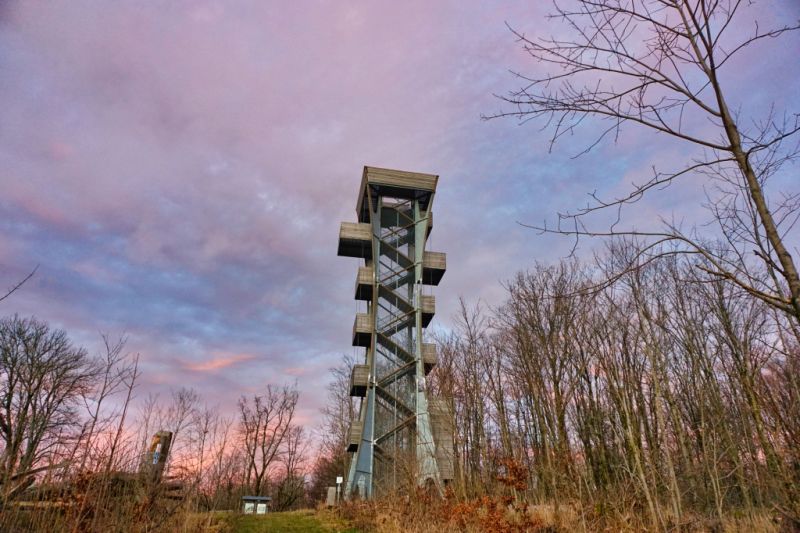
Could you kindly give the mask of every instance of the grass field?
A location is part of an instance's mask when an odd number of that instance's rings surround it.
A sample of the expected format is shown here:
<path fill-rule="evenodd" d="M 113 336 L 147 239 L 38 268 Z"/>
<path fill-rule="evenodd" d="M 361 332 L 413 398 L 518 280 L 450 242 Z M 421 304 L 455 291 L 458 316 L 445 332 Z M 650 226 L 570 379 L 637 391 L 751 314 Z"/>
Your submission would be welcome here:
<path fill-rule="evenodd" d="M 356 529 L 349 528 L 334 516 L 310 510 L 276 513 L 270 513 L 266 515 L 232 515 L 229 520 L 231 530 L 235 533 L 293 533 L 297 532 L 312 533 L 359 533 Z"/>

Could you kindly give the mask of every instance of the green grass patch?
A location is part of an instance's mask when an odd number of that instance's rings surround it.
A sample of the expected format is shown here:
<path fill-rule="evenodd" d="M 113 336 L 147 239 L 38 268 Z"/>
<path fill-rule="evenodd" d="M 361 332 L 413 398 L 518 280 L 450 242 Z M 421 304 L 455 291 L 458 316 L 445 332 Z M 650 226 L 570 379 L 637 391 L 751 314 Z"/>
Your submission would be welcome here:
<path fill-rule="evenodd" d="M 323 516 L 312 510 L 271 513 L 264 515 L 232 515 L 228 518 L 231 529 L 234 533 L 292 533 L 296 532 L 313 533 L 358 533 L 356 529 L 349 528 L 344 524 L 328 516 Z"/>

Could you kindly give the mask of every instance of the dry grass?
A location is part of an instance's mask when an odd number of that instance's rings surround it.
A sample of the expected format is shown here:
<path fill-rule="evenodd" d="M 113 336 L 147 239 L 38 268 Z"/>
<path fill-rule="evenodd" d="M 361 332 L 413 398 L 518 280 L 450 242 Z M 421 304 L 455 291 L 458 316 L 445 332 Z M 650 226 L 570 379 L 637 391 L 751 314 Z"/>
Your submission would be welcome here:
<path fill-rule="evenodd" d="M 459 502 L 452 498 L 445 499 L 431 498 L 418 493 L 414 498 L 397 497 L 367 502 L 348 502 L 342 506 L 341 512 L 355 527 L 362 531 L 373 531 L 383 533 L 425 533 L 434 531 L 438 533 L 461 532 L 474 533 L 512 533 L 532 531 L 559 531 L 559 522 L 554 520 L 554 513 L 523 505 L 517 505 L 506 500 L 486 497 L 468 501 Z"/>
<path fill-rule="evenodd" d="M 603 516 L 588 512 L 582 512 L 579 504 L 543 505 L 514 504 L 507 498 L 487 498 L 458 502 L 453 499 L 438 500 L 422 498 L 413 499 L 397 497 L 368 502 L 359 501 L 344 503 L 339 512 L 360 531 L 379 533 L 569 533 L 583 532 L 590 533 L 636 533 L 655 530 L 647 525 L 643 516 L 631 513 Z M 689 533 L 795 533 L 789 526 L 785 525 L 773 515 L 765 512 L 752 517 L 728 518 L 722 521 L 701 516 L 685 517 L 669 530 Z"/>
<path fill-rule="evenodd" d="M 231 512 L 193 512 L 184 506 L 157 521 L 143 522 L 125 509 L 106 514 L 95 529 L 79 526 L 69 514 L 52 509 L 40 509 L 41 513 L 26 509 L 8 509 L 3 512 L 6 523 L 14 526 L 0 528 L 5 533 L 69 531 L 159 531 L 175 533 L 237 533 L 241 531 L 308 531 L 396 533 L 581 533 L 586 532 L 629 533 L 650 531 L 642 516 L 632 513 L 604 516 L 582 511 L 579 504 L 543 505 L 516 504 L 505 498 L 481 498 L 467 501 L 433 498 L 420 493 L 412 497 L 396 497 L 373 501 L 351 501 L 334 510 L 324 508 L 288 513 L 274 513 L 268 518 L 259 517 L 247 518 Z M 772 515 L 763 512 L 752 517 L 727 518 L 723 521 L 701 516 L 686 516 L 671 530 L 683 533 L 788 533 L 793 532 Z"/>

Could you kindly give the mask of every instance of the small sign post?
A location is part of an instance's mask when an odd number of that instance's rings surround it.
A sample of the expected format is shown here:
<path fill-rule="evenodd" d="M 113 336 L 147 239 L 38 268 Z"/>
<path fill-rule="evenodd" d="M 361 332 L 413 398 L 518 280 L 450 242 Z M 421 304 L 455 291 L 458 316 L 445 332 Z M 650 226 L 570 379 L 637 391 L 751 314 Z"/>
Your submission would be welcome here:
<path fill-rule="evenodd" d="M 336 481 L 336 499 L 337 505 L 338 505 L 340 498 L 340 489 L 341 485 L 343 482 L 343 477 L 341 476 L 337 476 Z"/>

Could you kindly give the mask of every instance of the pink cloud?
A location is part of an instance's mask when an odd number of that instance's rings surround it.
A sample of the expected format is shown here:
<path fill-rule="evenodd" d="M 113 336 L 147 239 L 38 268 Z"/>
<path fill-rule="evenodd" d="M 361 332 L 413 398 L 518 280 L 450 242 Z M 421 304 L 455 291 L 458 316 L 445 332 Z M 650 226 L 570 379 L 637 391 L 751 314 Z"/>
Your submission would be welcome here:
<path fill-rule="evenodd" d="M 240 363 L 249 361 L 254 359 L 256 356 L 245 354 L 232 354 L 230 355 L 222 355 L 209 360 L 197 362 L 184 362 L 183 367 L 189 370 L 197 372 L 206 372 L 224 369 Z"/>
<path fill-rule="evenodd" d="M 309 373 L 309 369 L 304 367 L 289 367 L 283 369 L 283 373 L 290 376 L 301 377 Z"/>

